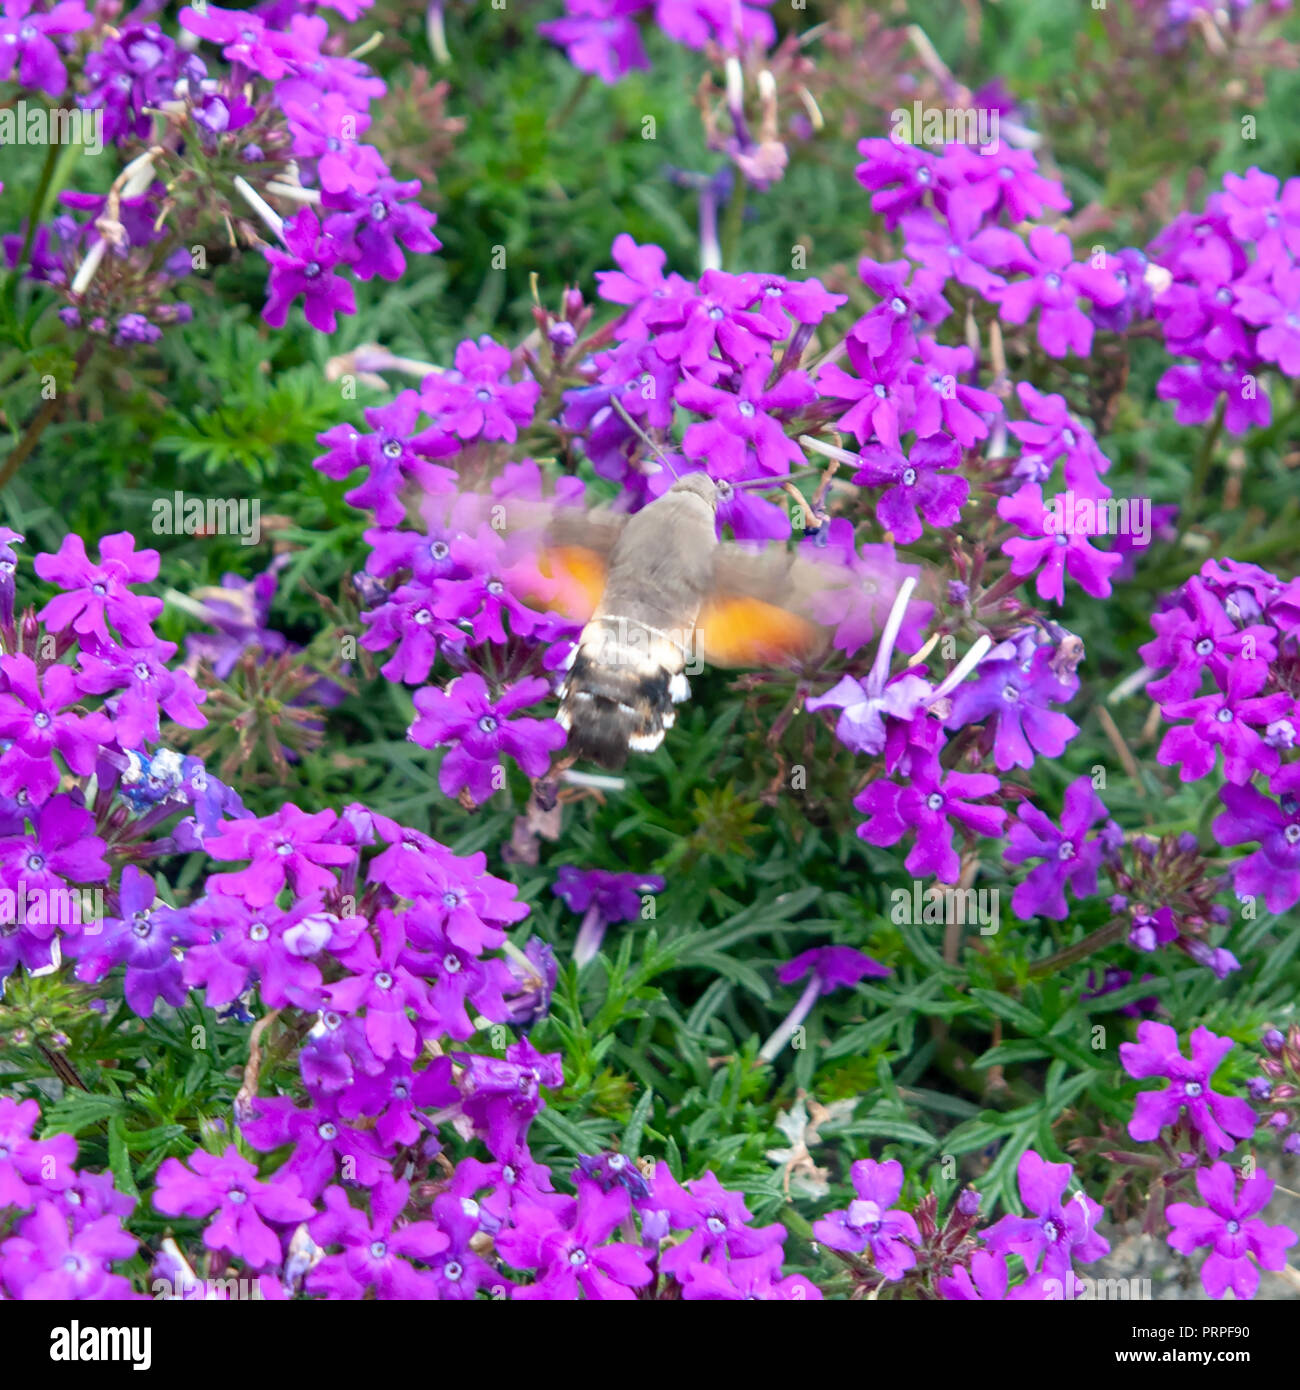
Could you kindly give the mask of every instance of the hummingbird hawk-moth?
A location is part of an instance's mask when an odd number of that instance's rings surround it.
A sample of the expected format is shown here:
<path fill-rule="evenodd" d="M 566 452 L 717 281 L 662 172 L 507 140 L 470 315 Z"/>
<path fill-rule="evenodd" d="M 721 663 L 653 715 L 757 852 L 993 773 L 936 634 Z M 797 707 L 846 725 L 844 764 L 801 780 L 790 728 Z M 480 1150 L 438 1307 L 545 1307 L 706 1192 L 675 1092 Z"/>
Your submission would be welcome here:
<path fill-rule="evenodd" d="M 543 553 L 544 568 L 563 596 L 552 605 L 585 622 L 560 691 L 559 721 L 569 732 L 570 752 L 612 770 L 625 766 L 629 752 L 653 752 L 676 721 L 675 706 L 690 696 L 689 680 L 705 664 L 725 667 L 786 665 L 810 661 L 828 647 L 834 631 L 816 620 L 816 596 L 848 578 L 840 567 L 798 558 L 776 544 L 755 550 L 717 539 L 718 487 L 706 474 L 692 473 L 681 478 L 663 495 L 633 516 L 558 510 L 548 528 Z"/>

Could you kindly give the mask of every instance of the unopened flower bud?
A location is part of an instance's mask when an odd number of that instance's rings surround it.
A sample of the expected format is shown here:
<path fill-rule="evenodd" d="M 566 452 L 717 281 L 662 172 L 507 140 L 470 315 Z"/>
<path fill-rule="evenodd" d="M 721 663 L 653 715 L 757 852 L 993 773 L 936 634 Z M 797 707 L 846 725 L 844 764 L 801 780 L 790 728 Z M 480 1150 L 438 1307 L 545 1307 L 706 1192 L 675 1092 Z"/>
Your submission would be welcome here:
<path fill-rule="evenodd" d="M 572 324 L 561 319 L 551 324 L 547 332 L 548 339 L 553 349 L 559 354 L 567 353 L 577 341 L 577 330 Z"/>

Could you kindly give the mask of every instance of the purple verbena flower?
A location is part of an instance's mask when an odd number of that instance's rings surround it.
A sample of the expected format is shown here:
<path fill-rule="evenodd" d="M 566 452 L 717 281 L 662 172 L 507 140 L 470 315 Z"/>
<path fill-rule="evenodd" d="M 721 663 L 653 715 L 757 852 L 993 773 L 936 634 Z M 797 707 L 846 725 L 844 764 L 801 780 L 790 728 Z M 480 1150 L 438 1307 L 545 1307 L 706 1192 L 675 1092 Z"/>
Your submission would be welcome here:
<path fill-rule="evenodd" d="M 1280 1270 L 1286 1265 L 1285 1251 L 1297 1242 L 1297 1234 L 1285 1225 L 1270 1226 L 1255 1218 L 1271 1200 L 1275 1182 L 1260 1170 L 1242 1181 L 1238 1190 L 1235 1171 L 1224 1161 L 1196 1171 L 1196 1184 L 1206 1207 L 1180 1202 L 1170 1204 L 1164 1211 L 1173 1228 L 1167 1238 L 1170 1245 L 1185 1255 L 1207 1245 L 1212 1247 L 1201 1266 L 1200 1277 L 1207 1294 L 1218 1300 L 1230 1287 L 1237 1299 L 1253 1299 L 1259 1283 L 1259 1269 Z"/>
<path fill-rule="evenodd" d="M 1064 890 L 1067 884 L 1076 898 L 1085 899 L 1096 894 L 1099 867 L 1104 853 L 1101 839 L 1086 840 L 1088 829 L 1109 814 L 1093 790 L 1091 778 L 1085 774 L 1072 782 L 1066 790 L 1060 830 L 1043 813 L 1026 800 L 1018 807 L 1018 818 L 1011 827 L 1004 857 L 1007 863 L 1020 864 L 1031 858 L 1042 860 L 1016 888 L 1012 900 L 1013 911 L 1022 918 L 1040 915 L 1063 921 L 1068 914 Z"/>
<path fill-rule="evenodd" d="M 894 1159 L 882 1163 L 868 1159 L 853 1162 L 850 1175 L 857 1195 L 844 1211 L 835 1211 L 813 1223 L 813 1238 L 832 1249 L 866 1254 L 885 1280 L 896 1281 L 915 1265 L 916 1257 L 912 1247 L 921 1245 L 921 1236 L 914 1219 L 909 1213 L 895 1208 L 904 1180 L 903 1166 Z"/>
<path fill-rule="evenodd" d="M 447 796 L 455 796 L 464 788 L 478 805 L 505 783 L 501 755 L 510 755 L 530 777 L 540 777 L 550 764 L 550 754 L 565 743 L 565 732 L 554 720 L 510 717 L 549 694 L 550 684 L 540 677 L 529 677 L 505 688 L 495 701 L 491 700 L 485 679 L 474 672 L 456 677 L 444 690 L 428 687 L 416 692 L 415 703 L 417 714 L 407 737 L 424 747 L 449 746 L 439 771 L 439 785 Z"/>
<path fill-rule="evenodd" d="M 1032 1215 L 1024 1217 L 1008 1214 L 983 1233 L 985 1242 L 993 1253 L 1021 1255 L 1030 1274 L 1040 1271 L 1048 1279 L 1063 1285 L 1073 1279 L 1073 1262 L 1090 1263 L 1109 1252 L 1109 1243 L 1096 1232 L 1096 1224 L 1103 1213 L 1101 1206 L 1080 1191 L 1067 1201 L 1062 1200 L 1073 1174 L 1070 1163 L 1050 1164 L 1032 1149 L 1022 1153 L 1017 1168 L 1020 1197 Z"/>
<path fill-rule="evenodd" d="M 1137 1042 L 1120 1044 L 1121 1061 L 1129 1075 L 1139 1079 L 1161 1077 L 1171 1084 L 1164 1090 L 1139 1094 L 1128 1130 L 1133 1139 L 1144 1142 L 1155 1140 L 1164 1126 L 1175 1124 L 1184 1112 L 1192 1129 L 1204 1136 L 1209 1156 L 1214 1158 L 1254 1132 L 1257 1116 L 1244 1099 L 1220 1095 L 1211 1089 L 1210 1078 L 1233 1045 L 1232 1039 L 1215 1035 L 1202 1025 L 1191 1033 L 1191 1058 L 1184 1058 L 1178 1050 L 1178 1036 L 1173 1026 L 1148 1020 L 1138 1025 Z"/>

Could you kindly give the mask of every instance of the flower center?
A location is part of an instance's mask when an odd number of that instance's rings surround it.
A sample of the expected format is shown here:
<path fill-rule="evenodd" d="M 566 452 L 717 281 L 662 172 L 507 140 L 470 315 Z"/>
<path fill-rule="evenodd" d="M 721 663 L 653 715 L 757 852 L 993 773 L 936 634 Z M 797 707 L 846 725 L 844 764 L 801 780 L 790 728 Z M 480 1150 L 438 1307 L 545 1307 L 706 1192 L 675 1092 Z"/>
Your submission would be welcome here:
<path fill-rule="evenodd" d="M 1207 637 L 1198 641 L 1195 645 L 1195 649 L 1196 654 L 1203 657 L 1207 656 L 1213 652 L 1214 646 L 1213 640 Z"/>
<path fill-rule="evenodd" d="M 1225 706 L 1218 711 L 1216 717 L 1219 722 L 1225 723 L 1233 721 L 1233 711 L 1229 708 Z"/>
<path fill-rule="evenodd" d="M 1062 841 L 1058 847 L 1058 859 L 1062 861 L 1072 859 L 1075 855 L 1075 848 L 1072 841 L 1067 839 Z"/>
<path fill-rule="evenodd" d="M 1194 1081 L 1186 1083 L 1184 1089 L 1185 1095 L 1194 1098 L 1200 1097 L 1204 1089 L 1200 1083 Z"/>
<path fill-rule="evenodd" d="M 944 797 L 942 793 L 936 791 L 928 795 L 925 803 L 928 809 L 932 811 L 938 811 L 944 806 Z"/>
<path fill-rule="evenodd" d="M 485 733 L 492 733 L 496 731 L 498 727 L 498 722 L 494 716 L 490 715 L 485 715 L 479 719 L 478 724 L 479 729 Z"/>
<path fill-rule="evenodd" d="M 849 1203 L 847 1214 L 848 1224 L 853 1227 L 872 1231 L 879 1230 L 882 1218 L 881 1208 L 876 1202 L 863 1199 L 855 1199 Z"/>
<path fill-rule="evenodd" d="M 320 276 L 322 268 L 318 262 L 313 260 L 305 265 L 303 272 L 306 279 L 314 279 Z"/>
<path fill-rule="evenodd" d="M 463 1268 L 458 1262 L 453 1260 L 448 1262 L 444 1267 L 444 1274 L 447 1279 L 453 1282 L 459 1281 L 463 1274 Z"/>
<path fill-rule="evenodd" d="M 382 1241 L 377 1240 L 372 1243 L 370 1247 L 370 1253 L 373 1259 L 380 1260 L 384 1259 L 386 1255 L 386 1244 Z"/>
<path fill-rule="evenodd" d="M 374 981 L 376 987 L 382 991 L 387 991 L 391 989 L 394 983 L 392 975 L 384 970 L 375 974 Z"/>
<path fill-rule="evenodd" d="M 448 973 L 453 974 L 458 973 L 462 968 L 462 964 L 458 956 L 453 953 L 448 953 L 443 960 L 443 967 Z"/>
<path fill-rule="evenodd" d="M 37 713 L 34 717 L 33 722 L 37 728 L 46 728 L 51 722 L 49 714 L 43 711 Z"/>
<path fill-rule="evenodd" d="M 269 939 L 270 933 L 268 926 L 264 923 L 259 921 L 252 924 L 249 930 L 249 939 L 253 941 L 260 942 Z"/>
<path fill-rule="evenodd" d="M 229 1191 L 228 1198 L 231 1204 L 238 1205 L 242 1205 L 246 1203 L 248 1194 L 241 1189 L 236 1188 Z"/>
<path fill-rule="evenodd" d="M 737 410 L 742 417 L 749 418 L 753 417 L 755 413 L 755 407 L 751 402 L 743 400 L 738 403 Z"/>
<path fill-rule="evenodd" d="M 401 442 L 395 439 L 389 439 L 382 445 L 382 453 L 387 457 L 391 459 L 399 458 L 403 452 L 403 446 Z"/>

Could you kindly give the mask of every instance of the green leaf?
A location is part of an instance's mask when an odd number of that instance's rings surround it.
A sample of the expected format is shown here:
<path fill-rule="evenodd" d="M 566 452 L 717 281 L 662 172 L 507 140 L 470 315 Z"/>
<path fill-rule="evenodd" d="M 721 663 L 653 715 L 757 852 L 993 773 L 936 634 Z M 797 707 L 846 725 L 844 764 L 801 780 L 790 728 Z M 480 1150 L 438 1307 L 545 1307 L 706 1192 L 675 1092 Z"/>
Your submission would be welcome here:
<path fill-rule="evenodd" d="M 624 1130 L 620 1145 L 620 1152 L 634 1160 L 638 1154 L 642 1132 L 646 1120 L 651 1111 L 654 1100 L 654 1091 L 647 1087 L 640 1097 Z"/>
<path fill-rule="evenodd" d="M 129 1145 L 124 1121 L 120 1115 L 115 1115 L 110 1120 L 108 1126 L 108 1139 L 109 1163 L 118 1189 L 134 1197 L 139 1198 L 139 1192 L 135 1184 L 129 1154 Z"/>

